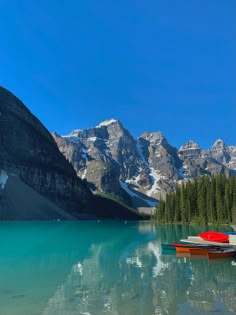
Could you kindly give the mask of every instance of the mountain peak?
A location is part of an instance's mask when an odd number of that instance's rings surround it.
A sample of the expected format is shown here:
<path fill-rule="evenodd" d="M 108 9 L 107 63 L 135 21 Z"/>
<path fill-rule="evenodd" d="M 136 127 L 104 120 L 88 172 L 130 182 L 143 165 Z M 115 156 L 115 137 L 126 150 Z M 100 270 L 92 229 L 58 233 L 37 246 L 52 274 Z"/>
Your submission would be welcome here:
<path fill-rule="evenodd" d="M 212 147 L 213 148 L 224 148 L 225 146 L 225 144 L 223 140 L 221 139 L 217 139 L 214 143 Z"/>
<path fill-rule="evenodd" d="M 96 126 L 96 127 L 100 128 L 98 127 L 108 126 L 114 123 L 119 123 L 119 121 L 113 118 L 109 118 L 111 119 L 108 119 L 100 123 L 98 123 L 100 124 Z"/>
<path fill-rule="evenodd" d="M 144 138 L 142 139 L 148 140 L 152 142 L 155 142 L 160 141 L 164 139 L 165 139 L 162 133 L 163 132 L 158 131 L 156 132 L 146 132 L 142 134 L 139 138 Z"/>
<path fill-rule="evenodd" d="M 197 143 L 192 140 L 189 141 L 182 146 L 180 147 L 179 151 L 192 150 L 197 150 L 195 149 L 199 150 L 201 149 L 200 147 Z"/>
<path fill-rule="evenodd" d="M 78 136 L 81 131 L 82 133 L 82 130 L 80 129 L 76 129 L 72 131 L 71 131 L 68 136 L 73 136 Z M 67 137 L 67 136 L 63 136 L 63 137 Z"/>

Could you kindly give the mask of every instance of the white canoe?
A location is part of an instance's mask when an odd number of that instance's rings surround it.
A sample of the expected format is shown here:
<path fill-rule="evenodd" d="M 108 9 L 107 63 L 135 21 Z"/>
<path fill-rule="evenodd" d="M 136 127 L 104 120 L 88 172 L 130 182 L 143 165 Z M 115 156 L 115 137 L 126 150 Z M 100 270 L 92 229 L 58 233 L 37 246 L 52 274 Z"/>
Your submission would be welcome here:
<path fill-rule="evenodd" d="M 229 235 L 229 244 L 236 246 L 236 235 Z"/>
<path fill-rule="evenodd" d="M 182 242 L 193 243 L 200 244 L 215 245 L 225 247 L 232 247 L 232 244 L 226 243 L 217 242 L 207 241 L 203 240 L 201 237 L 197 236 L 191 237 L 191 236 L 187 238 L 189 239 L 181 239 Z"/>

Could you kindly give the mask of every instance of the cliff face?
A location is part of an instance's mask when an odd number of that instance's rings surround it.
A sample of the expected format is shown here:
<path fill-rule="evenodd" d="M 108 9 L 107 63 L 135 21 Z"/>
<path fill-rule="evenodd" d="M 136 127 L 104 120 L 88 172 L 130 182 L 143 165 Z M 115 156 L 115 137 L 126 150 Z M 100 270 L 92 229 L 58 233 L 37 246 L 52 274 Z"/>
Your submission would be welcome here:
<path fill-rule="evenodd" d="M 67 212 L 76 216 L 82 211 L 89 207 L 92 200 L 92 195 L 89 190 L 81 180 L 77 177 L 73 168 L 58 149 L 56 144 L 49 132 L 31 112 L 26 108 L 22 102 L 11 93 L 0 86 L 0 169 L 9 175 L 16 175 L 23 182 Z"/>

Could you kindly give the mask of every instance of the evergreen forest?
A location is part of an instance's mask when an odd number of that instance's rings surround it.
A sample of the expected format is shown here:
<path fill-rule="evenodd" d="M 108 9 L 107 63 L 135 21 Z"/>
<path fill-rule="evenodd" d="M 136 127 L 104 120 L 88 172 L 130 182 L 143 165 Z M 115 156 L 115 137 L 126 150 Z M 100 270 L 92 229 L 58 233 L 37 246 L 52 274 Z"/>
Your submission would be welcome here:
<path fill-rule="evenodd" d="M 203 176 L 194 181 L 188 181 L 181 185 L 178 185 L 175 192 L 167 194 L 165 200 L 161 200 L 155 211 L 154 218 L 157 221 L 161 223 L 201 223 L 206 224 L 210 223 L 215 224 L 223 224 L 236 223 L 236 175 L 228 178 L 223 175 L 218 175 L 213 177 Z"/>

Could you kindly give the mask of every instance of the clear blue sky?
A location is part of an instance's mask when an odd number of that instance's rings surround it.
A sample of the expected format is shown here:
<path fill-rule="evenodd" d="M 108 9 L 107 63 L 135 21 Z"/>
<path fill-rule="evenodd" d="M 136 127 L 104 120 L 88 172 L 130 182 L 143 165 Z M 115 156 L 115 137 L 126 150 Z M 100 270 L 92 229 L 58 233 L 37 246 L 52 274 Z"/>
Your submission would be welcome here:
<path fill-rule="evenodd" d="M 76 128 L 88 128 L 107 118 L 113 117 L 122 121 L 124 125 L 135 137 L 146 131 L 162 131 L 171 144 L 178 147 L 190 139 L 194 140 L 205 148 L 211 145 L 217 138 L 222 138 L 228 144 L 236 144 L 236 0 L 121 0 L 117 1 L 105 0 L 0 0 L 0 84 L 7 88 L 19 97 L 50 131 L 66 134 Z"/>

